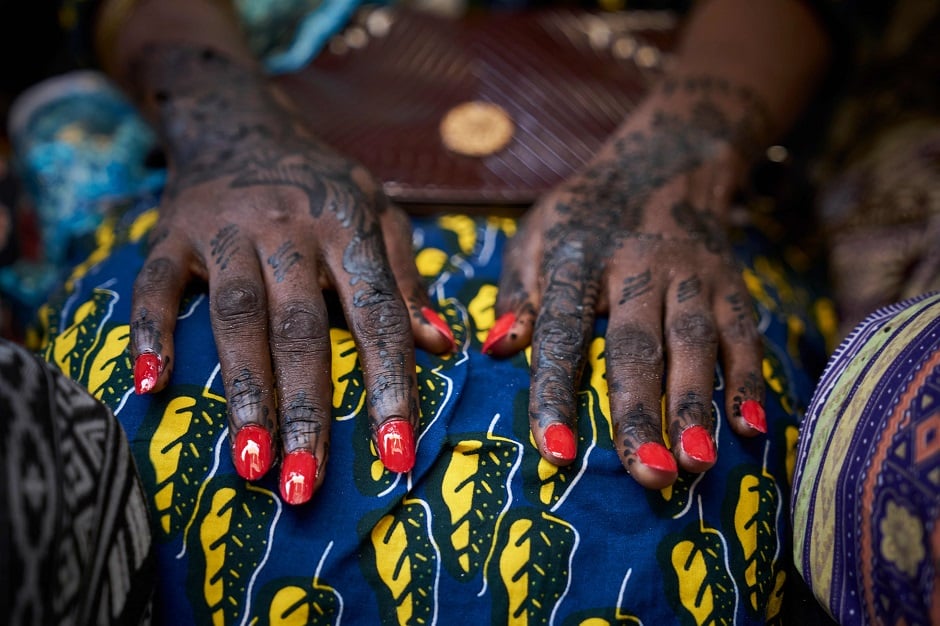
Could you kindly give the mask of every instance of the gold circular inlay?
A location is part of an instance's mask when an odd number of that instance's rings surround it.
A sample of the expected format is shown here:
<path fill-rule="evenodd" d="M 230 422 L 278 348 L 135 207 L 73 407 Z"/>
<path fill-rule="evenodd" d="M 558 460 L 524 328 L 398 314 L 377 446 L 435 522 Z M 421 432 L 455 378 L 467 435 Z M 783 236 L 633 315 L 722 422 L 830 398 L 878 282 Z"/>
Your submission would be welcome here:
<path fill-rule="evenodd" d="M 443 118 L 440 123 L 440 132 L 443 143 L 450 151 L 469 156 L 485 156 L 496 153 L 507 145 L 514 134 L 515 126 L 509 114 L 501 106 L 481 101 L 471 101 L 453 107 Z"/>

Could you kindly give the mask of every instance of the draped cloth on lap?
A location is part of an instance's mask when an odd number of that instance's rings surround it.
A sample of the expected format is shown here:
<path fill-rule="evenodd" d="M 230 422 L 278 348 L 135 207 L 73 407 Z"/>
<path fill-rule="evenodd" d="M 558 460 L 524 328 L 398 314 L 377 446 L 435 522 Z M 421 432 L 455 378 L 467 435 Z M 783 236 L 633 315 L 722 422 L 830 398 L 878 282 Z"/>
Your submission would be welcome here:
<path fill-rule="evenodd" d="M 443 358 L 418 351 L 421 418 L 415 470 L 403 477 L 383 471 L 369 440 L 363 384 L 355 347 L 340 314 L 332 318 L 333 425 L 327 479 L 309 506 L 286 507 L 277 496 L 276 472 L 253 484 L 238 478 L 231 461 L 219 365 L 209 325 L 207 295 L 193 291 L 181 307 L 176 334 L 176 365 L 169 389 L 152 396 L 135 396 L 127 344 L 131 285 L 142 261 L 145 235 L 156 219 L 155 198 L 146 198 L 120 218 L 106 222 L 90 261 L 77 269 L 64 294 L 42 311 L 47 333 L 44 354 L 113 409 L 127 431 L 151 507 L 159 572 L 154 615 L 157 624 L 245 623 L 448 624 L 455 615 L 474 615 L 477 622 L 580 624 L 593 617 L 607 623 L 780 623 L 789 556 L 788 495 L 799 418 L 809 399 L 811 380 L 797 355 L 822 355 L 822 341 L 807 312 L 817 304 L 779 261 L 754 253 L 768 244 L 755 231 L 739 237 L 738 247 L 764 335 L 769 434 L 755 439 L 738 438 L 726 425 L 722 372 L 717 372 L 713 408 L 717 415 L 719 464 L 703 476 L 683 474 L 673 488 L 648 493 L 624 472 L 612 443 L 604 360 L 604 322 L 598 322 L 579 396 L 578 461 L 566 469 L 543 462 L 531 442 L 527 415 L 528 367 L 525 354 L 499 361 L 479 352 L 492 321 L 501 250 L 516 226 L 514 219 L 450 214 L 414 219 L 417 264 L 458 342 L 460 352 Z"/>

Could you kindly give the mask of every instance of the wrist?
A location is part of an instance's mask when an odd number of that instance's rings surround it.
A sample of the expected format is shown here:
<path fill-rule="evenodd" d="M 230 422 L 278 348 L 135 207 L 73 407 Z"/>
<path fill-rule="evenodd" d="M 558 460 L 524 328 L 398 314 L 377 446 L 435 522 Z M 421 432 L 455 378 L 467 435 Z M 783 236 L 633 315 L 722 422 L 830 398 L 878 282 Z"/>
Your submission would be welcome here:
<path fill-rule="evenodd" d="M 701 158 L 707 161 L 708 155 L 731 149 L 745 163 L 750 164 L 760 157 L 775 135 L 774 125 L 765 102 L 756 92 L 747 86 L 724 77 L 705 73 L 683 73 L 675 72 L 661 78 L 641 105 L 637 120 L 662 130 L 673 129 L 677 132 L 692 132 L 697 139 L 689 145 L 702 151 Z M 629 119 L 625 127 L 633 125 Z"/>
<path fill-rule="evenodd" d="M 292 117 L 273 93 L 266 77 L 257 66 L 227 57 L 210 47 L 181 44 L 159 44 L 146 47 L 134 62 L 134 93 L 145 114 L 156 125 L 173 164 L 182 167 L 198 155 L 231 150 L 236 146 L 262 146 L 290 135 Z"/>

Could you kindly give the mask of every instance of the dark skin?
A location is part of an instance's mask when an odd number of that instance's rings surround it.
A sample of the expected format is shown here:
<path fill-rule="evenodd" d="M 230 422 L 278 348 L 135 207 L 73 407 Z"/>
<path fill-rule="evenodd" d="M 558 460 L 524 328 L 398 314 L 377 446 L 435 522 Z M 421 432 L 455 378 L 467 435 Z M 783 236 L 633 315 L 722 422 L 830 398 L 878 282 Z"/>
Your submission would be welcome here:
<path fill-rule="evenodd" d="M 810 93 L 826 57 L 826 38 L 808 9 L 790 0 L 711 0 L 691 17 L 675 67 L 589 164 L 530 209 L 507 252 L 496 310 L 515 319 L 506 335 L 491 345 L 494 356 L 510 355 L 532 343 L 530 422 L 541 455 L 555 464 L 571 463 L 574 455 L 558 454 L 573 435 L 577 388 L 595 315 L 608 314 L 607 364 L 616 446 L 626 469 L 643 485 L 655 489 L 673 483 L 679 467 L 701 473 L 717 460 L 706 453 L 715 429 L 710 400 L 716 361 L 723 364 L 731 390 L 728 411 L 732 428 L 743 437 L 760 433 L 741 416 L 747 401 L 763 402 L 760 343 L 748 296 L 725 235 L 730 200 L 755 155 L 790 123 Z M 366 381 L 369 415 L 377 448 L 383 445 L 385 423 L 403 421 L 418 429 L 414 345 L 440 354 L 454 347 L 449 338 L 422 313 L 431 305 L 414 266 L 407 219 L 365 170 L 318 142 L 293 113 L 292 104 L 262 73 L 242 42 L 232 11 L 212 2 L 168 0 L 136 4 L 117 36 L 102 40 L 108 70 L 126 85 L 161 132 L 169 154 L 169 179 L 147 260 L 134 289 L 131 356 L 158 355 L 161 363 L 153 391 L 165 387 L 173 362 L 173 327 L 183 288 L 194 279 L 208 282 L 212 321 L 229 407 L 230 432 L 255 423 L 280 434 L 280 454 L 306 450 L 317 460 L 316 485 L 322 483 L 328 452 L 330 404 L 330 343 L 322 289 L 336 290 L 358 347 Z M 662 445 L 660 398 L 664 383 L 672 466 L 637 453 Z M 697 426 L 699 447 L 687 445 L 689 428 Z"/>

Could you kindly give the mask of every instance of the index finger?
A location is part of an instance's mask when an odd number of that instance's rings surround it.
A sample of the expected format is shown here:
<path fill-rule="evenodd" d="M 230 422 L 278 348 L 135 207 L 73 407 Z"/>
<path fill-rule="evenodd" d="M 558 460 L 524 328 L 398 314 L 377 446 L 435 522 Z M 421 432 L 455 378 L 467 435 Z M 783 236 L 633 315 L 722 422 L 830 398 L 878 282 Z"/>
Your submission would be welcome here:
<path fill-rule="evenodd" d="M 586 256 L 586 245 L 574 245 L 561 246 L 545 264 L 546 283 L 542 296 L 542 304 L 533 332 L 529 413 L 530 427 L 541 456 L 556 465 L 566 465 L 574 461 L 577 453 L 577 441 L 575 436 L 577 409 L 576 396 L 593 323 L 599 283 L 591 274 L 593 264 Z"/>

